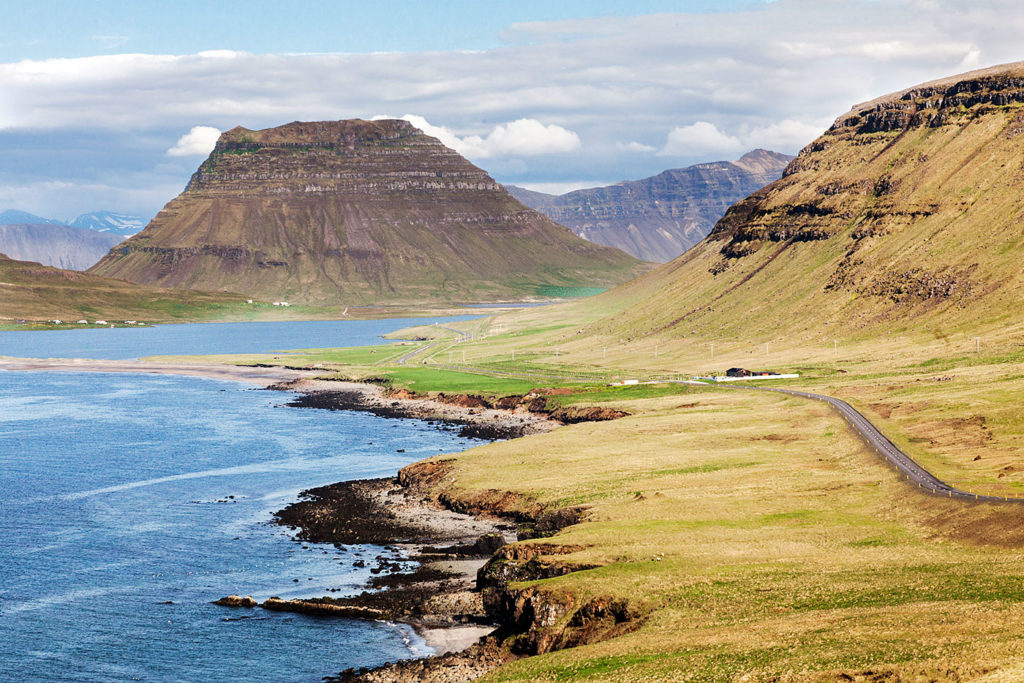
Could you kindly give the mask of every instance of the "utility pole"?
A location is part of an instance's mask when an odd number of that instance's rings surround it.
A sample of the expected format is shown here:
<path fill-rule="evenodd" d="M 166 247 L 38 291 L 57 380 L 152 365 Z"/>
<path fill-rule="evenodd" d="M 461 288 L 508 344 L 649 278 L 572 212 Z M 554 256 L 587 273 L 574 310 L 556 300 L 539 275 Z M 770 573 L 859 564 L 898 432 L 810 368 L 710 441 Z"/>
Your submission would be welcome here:
<path fill-rule="evenodd" d="M 766 343 L 765 346 L 765 355 L 768 356 L 769 354 L 769 343 Z"/>
<path fill-rule="evenodd" d="M 511 353 L 511 359 L 514 364 L 515 358 L 515 353 L 514 348 Z"/>
<path fill-rule="evenodd" d="M 607 355 L 607 347 L 604 347 L 603 350 L 603 359 L 606 359 Z"/>
<path fill-rule="evenodd" d="M 976 343 L 976 353 L 980 353 L 980 337 L 976 337 L 975 339 Z"/>

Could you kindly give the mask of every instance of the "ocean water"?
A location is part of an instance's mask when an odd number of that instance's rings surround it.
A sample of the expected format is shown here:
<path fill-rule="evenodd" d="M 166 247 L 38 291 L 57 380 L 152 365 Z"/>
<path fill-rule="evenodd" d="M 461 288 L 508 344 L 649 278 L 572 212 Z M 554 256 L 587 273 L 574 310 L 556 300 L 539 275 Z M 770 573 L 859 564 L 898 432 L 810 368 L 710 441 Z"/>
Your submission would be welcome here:
<path fill-rule="evenodd" d="M 467 315 L 458 317 L 366 320 L 177 324 L 137 328 L 100 328 L 36 331 L 0 331 L 0 356 L 39 358 L 82 358 L 122 360 L 154 355 L 184 355 L 276 352 L 295 349 L 369 345 L 384 343 L 381 334 L 412 326 L 468 320 L 479 316 Z"/>
<path fill-rule="evenodd" d="M 347 479 L 390 475 L 407 463 L 440 452 L 454 452 L 478 443 L 422 421 L 383 419 L 369 414 L 284 407 L 290 395 L 230 382 L 185 377 L 0 371 L 0 680 L 131 681 L 312 681 L 352 666 L 369 666 L 429 652 L 411 629 L 399 625 L 219 607 L 209 602 L 226 595 L 305 597 L 358 593 L 371 574 L 352 565 L 357 560 L 371 560 L 384 549 L 358 545 L 346 548 L 295 542 L 286 530 L 268 523 L 272 513 L 295 499 L 301 489 Z M 399 328 L 405 323 L 392 321 L 381 328 Z"/>

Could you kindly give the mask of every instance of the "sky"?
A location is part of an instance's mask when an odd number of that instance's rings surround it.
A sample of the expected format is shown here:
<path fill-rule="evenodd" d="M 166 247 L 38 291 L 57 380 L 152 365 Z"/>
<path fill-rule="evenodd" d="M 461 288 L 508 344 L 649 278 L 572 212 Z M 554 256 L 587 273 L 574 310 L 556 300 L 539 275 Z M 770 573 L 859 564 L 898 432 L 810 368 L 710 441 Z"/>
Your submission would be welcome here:
<path fill-rule="evenodd" d="M 855 103 L 932 79 L 1024 58 L 1024 8 L 1018 0 L 562 0 L 481 0 L 275 1 L 5 0 L 0 27 L 0 211 L 15 208 L 62 220 L 102 208 L 150 217 L 181 191 L 222 131 L 241 125 L 254 130 L 300 120 L 403 117 L 471 159 L 499 181 L 555 193 L 636 178 L 695 163 L 736 158 L 757 146 L 795 155 Z"/>

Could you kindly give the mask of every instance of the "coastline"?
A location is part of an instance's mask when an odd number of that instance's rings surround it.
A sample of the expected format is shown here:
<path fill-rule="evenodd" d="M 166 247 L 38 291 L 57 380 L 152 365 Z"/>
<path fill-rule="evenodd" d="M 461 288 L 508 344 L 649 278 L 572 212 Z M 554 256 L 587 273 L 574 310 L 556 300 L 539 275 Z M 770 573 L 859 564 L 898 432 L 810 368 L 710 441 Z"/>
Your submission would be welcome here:
<path fill-rule="evenodd" d="M 424 680 L 442 670 L 464 680 L 483 674 L 516 656 L 501 650 L 498 638 L 486 637 L 499 626 L 487 614 L 477 583 L 478 574 L 502 546 L 517 541 L 516 524 L 486 511 L 454 512 L 398 477 L 341 482 L 303 492 L 298 500 L 275 514 L 275 522 L 291 528 L 297 540 L 339 544 L 369 543 L 381 545 L 418 564 L 413 572 L 402 572 L 392 557 L 377 556 L 379 571 L 361 595 L 337 599 L 328 597 L 297 600 L 267 600 L 260 608 L 311 614 L 380 619 L 411 625 L 435 654 L 388 664 L 370 671 L 344 671 L 326 680 Z M 531 412 L 521 400 L 511 402 L 507 408 L 488 407 L 467 396 L 418 397 L 406 391 L 392 392 L 373 384 L 315 379 L 316 371 L 285 368 L 91 359 L 35 359 L 0 357 L 0 371 L 50 371 L 180 375 L 249 383 L 265 389 L 293 392 L 297 397 L 287 405 L 337 410 L 360 410 L 391 418 L 414 418 L 444 423 L 469 436 L 499 440 L 550 431 L 563 423 L 543 413 Z M 230 607 L 256 607 L 256 603 L 236 595 L 217 601 Z M 325 514 L 344 523 L 344 530 L 323 527 Z"/>
<path fill-rule="evenodd" d="M 274 514 L 276 523 L 289 528 L 299 541 L 339 545 L 370 544 L 385 547 L 370 571 L 377 572 L 361 594 L 340 598 L 323 597 L 293 600 L 271 608 L 304 613 L 330 614 L 334 610 L 361 610 L 375 617 L 412 626 L 434 652 L 434 657 L 463 651 L 499 627 L 488 618 L 476 581 L 478 573 L 498 549 L 516 540 L 516 525 L 503 520 L 457 513 L 446 509 L 400 483 L 397 477 L 346 481 L 302 492 L 300 499 Z M 415 567 L 399 566 L 393 559 L 399 552 L 405 563 L 415 562 Z"/>
<path fill-rule="evenodd" d="M 374 413 L 382 417 L 423 419 L 460 427 L 463 435 L 491 439 L 503 439 L 550 431 L 563 423 L 542 413 L 532 412 L 517 402 L 512 402 L 507 408 L 486 406 L 475 397 L 457 396 L 432 398 L 415 395 L 407 391 L 389 392 L 380 386 L 361 382 L 315 379 L 320 371 L 268 366 L 229 365 L 149 362 L 133 360 L 45 359 L 0 357 L 0 371 L 43 371 L 181 375 L 254 384 L 263 388 L 292 392 L 300 397 L 290 402 L 289 406 L 341 410 L 356 410 Z"/>

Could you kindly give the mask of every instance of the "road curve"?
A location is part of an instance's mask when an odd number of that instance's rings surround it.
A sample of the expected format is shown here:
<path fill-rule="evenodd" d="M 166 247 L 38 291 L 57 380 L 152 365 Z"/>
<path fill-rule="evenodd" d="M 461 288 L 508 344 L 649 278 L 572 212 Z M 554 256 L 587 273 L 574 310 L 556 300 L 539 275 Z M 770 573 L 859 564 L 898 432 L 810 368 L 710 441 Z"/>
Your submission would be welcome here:
<path fill-rule="evenodd" d="M 1024 498 L 1014 498 L 975 494 L 955 487 L 937 478 L 896 446 L 886 437 L 866 418 L 846 402 L 832 397 L 807 392 L 774 388 L 744 385 L 734 387 L 773 392 L 824 402 L 836 409 L 848 424 L 868 446 L 891 464 L 911 482 L 926 492 L 945 497 L 979 501 L 1024 503 Z"/>
<path fill-rule="evenodd" d="M 408 360 L 417 355 L 430 349 L 438 344 L 440 342 L 435 342 L 416 348 L 400 357 L 396 360 L 396 364 L 402 365 L 406 364 Z"/>

